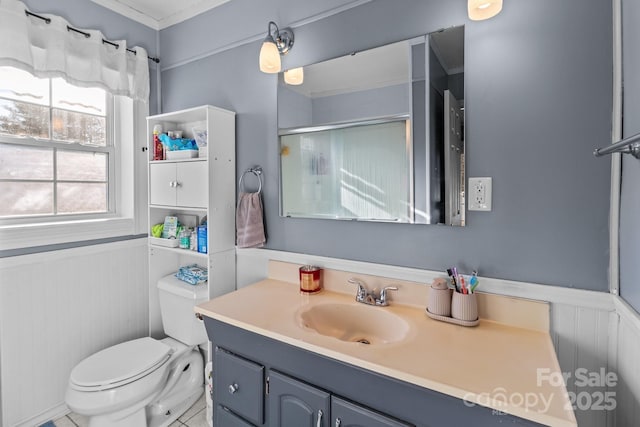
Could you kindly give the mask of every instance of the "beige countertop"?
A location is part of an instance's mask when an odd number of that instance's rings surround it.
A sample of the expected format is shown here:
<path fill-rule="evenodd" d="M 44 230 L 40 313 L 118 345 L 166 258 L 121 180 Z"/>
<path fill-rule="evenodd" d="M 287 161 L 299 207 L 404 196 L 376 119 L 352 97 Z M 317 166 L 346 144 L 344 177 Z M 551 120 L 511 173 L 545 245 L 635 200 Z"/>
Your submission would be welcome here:
<path fill-rule="evenodd" d="M 577 426 L 564 385 L 550 384 L 548 375 L 557 375 L 560 371 L 549 333 L 482 319 L 477 327 L 464 327 L 434 320 L 426 316 L 423 306 L 394 303 L 387 307 L 366 306 L 354 301 L 353 295 L 326 290 L 314 295 L 301 294 L 296 284 L 282 280 L 266 279 L 255 284 L 211 300 L 196 307 L 196 312 L 234 326 L 335 359 L 464 400 L 546 425 L 557 426 Z M 409 328 L 406 338 L 398 342 L 372 345 L 341 341 L 301 327 L 298 323 L 296 314 L 310 306 L 325 303 L 338 303 L 366 307 L 372 310 L 385 310 L 398 315 L 407 321 Z"/>

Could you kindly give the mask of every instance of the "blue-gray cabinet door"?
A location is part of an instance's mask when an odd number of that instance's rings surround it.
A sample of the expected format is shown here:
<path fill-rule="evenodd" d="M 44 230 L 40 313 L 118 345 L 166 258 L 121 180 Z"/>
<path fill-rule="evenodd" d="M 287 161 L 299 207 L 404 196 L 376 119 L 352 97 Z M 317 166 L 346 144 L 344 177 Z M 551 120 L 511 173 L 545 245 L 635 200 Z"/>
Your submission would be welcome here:
<path fill-rule="evenodd" d="M 269 372 L 269 387 L 268 402 L 269 414 L 268 425 L 282 427 L 329 427 L 330 395 L 324 391 L 274 371 Z"/>
<path fill-rule="evenodd" d="M 331 402 L 331 412 L 334 427 L 407 427 L 411 425 L 393 419 L 383 415 L 334 396 Z"/>

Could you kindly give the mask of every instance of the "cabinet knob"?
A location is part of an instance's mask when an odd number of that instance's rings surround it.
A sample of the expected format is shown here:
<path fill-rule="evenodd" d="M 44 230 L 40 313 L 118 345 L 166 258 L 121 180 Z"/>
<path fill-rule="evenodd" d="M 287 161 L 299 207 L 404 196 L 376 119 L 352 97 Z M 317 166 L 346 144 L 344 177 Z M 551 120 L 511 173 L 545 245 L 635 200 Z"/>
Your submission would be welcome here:
<path fill-rule="evenodd" d="M 239 389 L 239 387 L 237 383 L 236 383 L 229 385 L 228 390 L 230 394 L 235 394 Z"/>
<path fill-rule="evenodd" d="M 341 420 L 340 418 L 336 418 L 335 423 L 335 427 L 340 427 L 341 425 Z"/>
<path fill-rule="evenodd" d="M 322 426 L 322 422 L 323 412 L 322 410 L 318 410 L 317 419 L 316 427 L 320 427 Z"/>
<path fill-rule="evenodd" d="M 170 188 L 174 188 L 175 186 L 175 181 L 169 181 L 169 186 Z"/>

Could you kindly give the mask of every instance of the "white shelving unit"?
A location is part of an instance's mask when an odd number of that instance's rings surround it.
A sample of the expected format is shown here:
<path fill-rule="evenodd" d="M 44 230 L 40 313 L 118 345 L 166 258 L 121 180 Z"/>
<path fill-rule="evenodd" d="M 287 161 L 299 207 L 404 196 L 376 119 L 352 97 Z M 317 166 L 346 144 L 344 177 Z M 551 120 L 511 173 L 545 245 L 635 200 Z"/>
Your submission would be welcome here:
<path fill-rule="evenodd" d="M 207 254 L 184 249 L 160 246 L 149 243 L 149 335 L 155 338 L 164 338 L 158 296 L 157 283 L 160 278 L 177 271 L 180 266 L 195 264 L 208 267 L 208 289 L 210 299 L 235 290 L 235 112 L 211 106 L 202 106 L 180 111 L 147 117 L 147 135 L 149 147 L 149 227 L 162 222 L 167 215 L 176 216 L 186 223 L 201 222 L 206 216 L 208 229 Z M 193 128 L 206 129 L 208 135 L 207 156 L 180 160 L 153 161 L 153 127 L 161 123 L 164 132 L 171 130 L 182 130 L 185 138 L 193 138 Z"/>

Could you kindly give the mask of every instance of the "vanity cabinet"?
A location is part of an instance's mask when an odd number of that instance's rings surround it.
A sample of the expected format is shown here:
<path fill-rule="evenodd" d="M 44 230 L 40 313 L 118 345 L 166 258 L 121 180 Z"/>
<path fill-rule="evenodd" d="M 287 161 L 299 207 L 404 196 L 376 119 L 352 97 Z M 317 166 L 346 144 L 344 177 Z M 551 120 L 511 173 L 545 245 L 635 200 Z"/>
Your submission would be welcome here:
<path fill-rule="evenodd" d="M 281 427 L 328 427 L 332 426 L 345 427 L 349 426 L 386 427 L 407 427 L 411 424 L 402 423 L 384 415 L 336 396 L 327 391 L 274 370 L 265 371 L 265 367 L 259 363 L 247 360 L 216 346 L 214 360 L 214 399 L 216 403 L 215 418 L 217 427 L 256 426 L 263 425 Z"/>
<path fill-rule="evenodd" d="M 274 371 L 270 371 L 268 378 L 269 390 L 268 396 L 269 406 L 269 425 L 287 427 L 355 427 L 359 426 L 376 427 L 407 427 L 411 425 L 397 421 L 389 417 L 343 399 L 323 390 Z"/>
<path fill-rule="evenodd" d="M 188 207 L 207 208 L 208 180 L 207 159 L 193 161 L 163 161 L 163 163 L 156 162 L 149 165 L 149 201 L 151 205 L 179 206 Z"/>
<path fill-rule="evenodd" d="M 156 125 L 162 126 L 163 131 L 180 130 L 185 138 L 194 138 L 194 129 L 206 131 L 208 136 L 206 156 L 193 158 L 153 161 L 152 156 L 153 149 L 149 149 L 148 178 L 149 197 L 148 202 L 148 218 L 149 230 L 153 225 L 163 223 L 166 216 L 177 216 L 181 222 L 189 227 L 196 226 L 206 218 L 207 224 L 207 253 L 167 246 L 168 242 L 149 239 L 149 332 L 151 337 L 159 339 L 165 337 L 161 318 L 157 285 L 159 279 L 175 272 L 182 266 L 196 264 L 208 268 L 208 292 L 210 299 L 235 290 L 235 112 L 211 106 L 202 106 L 194 108 L 147 117 L 147 143 L 153 147 L 153 130 Z"/>
<path fill-rule="evenodd" d="M 356 426 L 379 427 L 439 427 L 458 426 L 491 427 L 498 425 L 539 427 L 540 424 L 485 407 L 467 403 L 458 398 L 450 396 L 279 341 L 206 316 L 205 323 L 209 337 L 216 349 L 213 367 L 214 426 L 219 427 L 255 426 L 259 427 L 312 426 L 337 427 Z M 228 363 L 228 359 L 248 362 L 253 373 L 245 374 L 252 378 L 246 385 L 263 375 L 264 386 L 258 384 L 252 387 L 263 394 L 252 396 L 253 401 L 232 406 L 227 398 L 231 385 L 239 385 L 236 394 L 244 388 L 237 378 L 242 378 L 243 363 Z M 260 403 L 265 401 L 263 422 L 251 414 Z M 323 416 L 318 424 L 320 410 Z"/>

